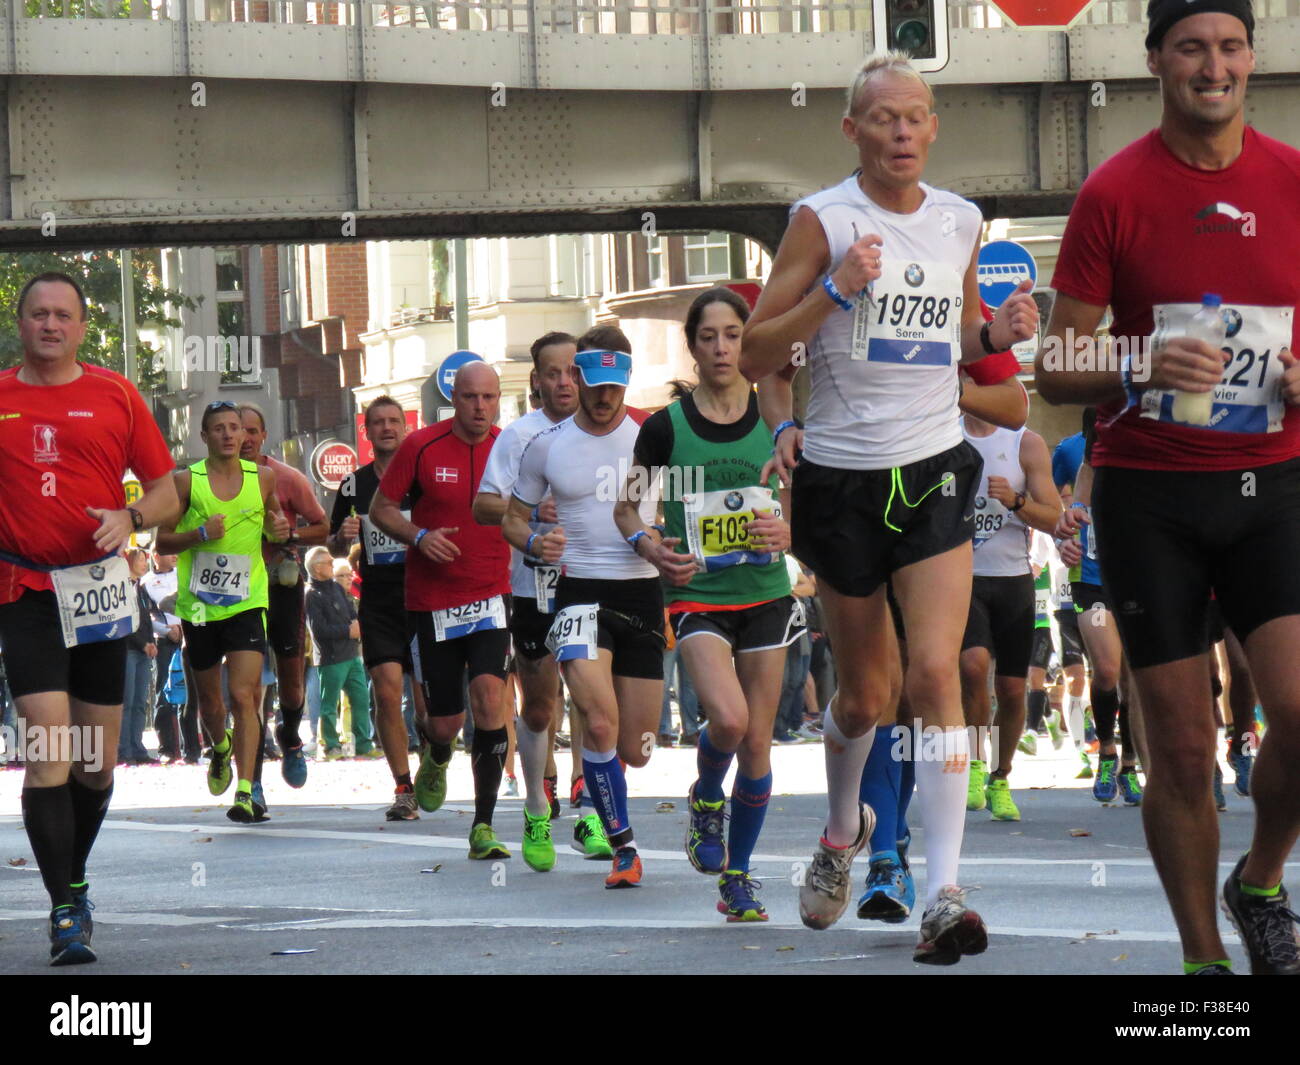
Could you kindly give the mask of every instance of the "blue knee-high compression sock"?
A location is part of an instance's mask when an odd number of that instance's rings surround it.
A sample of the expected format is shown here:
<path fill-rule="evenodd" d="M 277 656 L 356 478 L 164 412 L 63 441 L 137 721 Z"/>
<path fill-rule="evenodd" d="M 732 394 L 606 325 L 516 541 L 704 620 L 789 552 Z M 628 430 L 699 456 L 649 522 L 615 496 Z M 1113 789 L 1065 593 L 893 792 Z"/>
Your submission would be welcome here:
<path fill-rule="evenodd" d="M 900 760 L 900 769 L 896 835 L 896 840 L 900 842 L 909 838 L 909 831 L 907 821 L 907 812 L 915 790 L 915 750 L 911 742 L 900 743 L 900 750 L 909 756 Z M 909 726 L 896 726 L 906 731 L 899 735 L 900 740 L 907 739 L 914 742 L 915 736 Z"/>
<path fill-rule="evenodd" d="M 876 730 L 874 741 L 862 774 L 859 793 L 860 799 L 871 807 L 876 817 L 876 826 L 871 838 L 870 847 L 872 852 L 895 850 L 896 845 L 895 828 L 898 820 L 900 761 L 895 758 L 895 742 L 892 728 L 882 727 Z"/>
<path fill-rule="evenodd" d="M 728 839 L 728 870 L 747 872 L 753 851 L 764 822 L 771 794 L 772 776 L 770 771 L 762 777 L 754 780 L 738 772 L 733 785 L 730 824 Z"/>
<path fill-rule="evenodd" d="M 585 787 L 585 799 L 598 813 L 608 836 L 612 837 L 629 829 L 630 825 L 627 809 L 627 792 L 625 775 L 615 749 L 605 752 L 594 752 L 584 747 L 582 753 Z"/>
<path fill-rule="evenodd" d="M 698 779 L 695 788 L 695 799 L 710 802 L 722 801 L 725 797 L 723 789 L 724 780 L 734 757 L 734 752 L 723 752 L 713 745 L 709 738 L 709 729 L 705 728 L 698 733 L 697 760 Z"/>

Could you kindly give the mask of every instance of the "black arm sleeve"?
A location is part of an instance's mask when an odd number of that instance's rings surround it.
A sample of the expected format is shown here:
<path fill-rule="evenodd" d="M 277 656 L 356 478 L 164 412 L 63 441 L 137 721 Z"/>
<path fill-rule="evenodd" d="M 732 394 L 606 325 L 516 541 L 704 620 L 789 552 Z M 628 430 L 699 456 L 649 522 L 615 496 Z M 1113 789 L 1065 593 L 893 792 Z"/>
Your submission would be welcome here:
<path fill-rule="evenodd" d="M 669 464 L 674 444 L 673 424 L 668 409 L 664 408 L 651 415 L 641 426 L 634 448 L 634 460 L 648 469 Z"/>

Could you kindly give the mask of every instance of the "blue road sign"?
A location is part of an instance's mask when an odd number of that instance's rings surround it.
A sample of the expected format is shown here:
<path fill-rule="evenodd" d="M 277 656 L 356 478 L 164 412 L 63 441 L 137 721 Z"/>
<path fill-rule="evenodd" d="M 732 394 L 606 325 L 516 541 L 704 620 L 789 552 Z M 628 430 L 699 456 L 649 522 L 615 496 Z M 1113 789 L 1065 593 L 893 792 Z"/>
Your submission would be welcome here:
<path fill-rule="evenodd" d="M 1011 295 L 1023 280 L 1037 281 L 1037 267 L 1032 255 L 1023 245 L 1012 241 L 1000 240 L 985 244 L 980 250 L 977 263 L 977 278 L 981 297 L 991 309 L 996 309 Z"/>
<path fill-rule="evenodd" d="M 483 361 L 479 355 L 470 351 L 460 350 L 449 354 L 441 363 L 437 372 L 437 384 L 440 392 L 447 401 L 452 401 L 452 390 L 456 373 L 461 366 L 471 361 Z"/>

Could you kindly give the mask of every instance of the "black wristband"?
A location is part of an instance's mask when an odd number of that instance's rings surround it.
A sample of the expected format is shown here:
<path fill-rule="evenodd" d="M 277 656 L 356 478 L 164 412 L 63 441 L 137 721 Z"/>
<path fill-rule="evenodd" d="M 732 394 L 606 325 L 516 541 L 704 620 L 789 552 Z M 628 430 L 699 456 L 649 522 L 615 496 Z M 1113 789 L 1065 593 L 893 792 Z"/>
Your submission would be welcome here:
<path fill-rule="evenodd" d="M 979 336 L 981 345 L 985 353 L 990 355 L 996 353 L 1000 350 L 993 345 L 990 334 L 992 322 L 987 320 L 981 328 Z"/>

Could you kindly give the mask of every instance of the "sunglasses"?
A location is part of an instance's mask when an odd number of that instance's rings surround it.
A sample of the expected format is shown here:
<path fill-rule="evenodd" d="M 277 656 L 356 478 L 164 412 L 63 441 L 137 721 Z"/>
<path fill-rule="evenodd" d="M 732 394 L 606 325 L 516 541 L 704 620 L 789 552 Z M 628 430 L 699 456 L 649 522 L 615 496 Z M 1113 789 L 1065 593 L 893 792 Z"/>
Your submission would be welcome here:
<path fill-rule="evenodd" d="M 220 400 L 210 403 L 205 409 L 205 413 L 212 413 L 223 410 L 238 410 L 238 404 L 230 400 Z"/>

